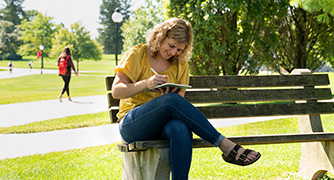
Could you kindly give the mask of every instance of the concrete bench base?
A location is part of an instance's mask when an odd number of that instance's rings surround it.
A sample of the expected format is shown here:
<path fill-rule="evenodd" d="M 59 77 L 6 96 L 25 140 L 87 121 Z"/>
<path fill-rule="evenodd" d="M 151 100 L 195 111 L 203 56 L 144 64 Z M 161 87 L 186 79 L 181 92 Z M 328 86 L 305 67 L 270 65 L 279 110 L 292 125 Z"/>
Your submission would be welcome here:
<path fill-rule="evenodd" d="M 157 148 L 153 148 L 145 151 L 127 152 L 123 152 L 123 180 L 170 180 L 169 154 L 169 148 L 163 148 L 159 149 Z"/>
<path fill-rule="evenodd" d="M 312 142 L 302 143 L 302 149 L 299 170 L 299 176 L 305 179 L 309 179 L 316 180 L 323 177 L 326 172 L 334 173 L 334 141 L 326 141 L 324 142 Z M 303 133 L 319 132 L 323 132 L 323 129 L 321 121 L 320 115 L 311 115 L 307 116 L 299 116 L 299 123 L 300 131 Z"/>

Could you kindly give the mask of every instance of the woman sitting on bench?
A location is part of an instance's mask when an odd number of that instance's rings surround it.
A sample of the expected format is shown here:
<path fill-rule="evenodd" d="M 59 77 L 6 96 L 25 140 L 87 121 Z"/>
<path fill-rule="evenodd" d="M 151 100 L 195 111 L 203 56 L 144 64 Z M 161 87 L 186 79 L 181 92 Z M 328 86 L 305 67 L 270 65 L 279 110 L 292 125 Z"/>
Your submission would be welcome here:
<path fill-rule="evenodd" d="M 214 128 L 202 113 L 184 98 L 185 91 L 176 88 L 170 89 L 170 88 L 148 91 L 158 85 L 168 82 L 188 85 L 189 81 L 188 63 L 187 62 L 191 55 L 192 45 L 192 26 L 188 21 L 176 18 L 172 18 L 158 25 L 148 33 L 147 44 L 140 44 L 131 48 L 123 57 L 119 65 L 114 70 L 116 74 L 112 88 L 112 96 L 116 99 L 121 99 L 118 118 L 120 133 L 125 142 L 130 143 L 136 141 L 163 139 L 170 139 L 169 160 L 173 179 L 188 179 L 189 172 L 192 156 L 192 132 L 219 148 L 223 153 L 222 157 L 226 161 L 230 163 L 244 166 L 252 164 L 260 158 L 260 153 L 248 149 L 246 150 L 227 139 Z"/>

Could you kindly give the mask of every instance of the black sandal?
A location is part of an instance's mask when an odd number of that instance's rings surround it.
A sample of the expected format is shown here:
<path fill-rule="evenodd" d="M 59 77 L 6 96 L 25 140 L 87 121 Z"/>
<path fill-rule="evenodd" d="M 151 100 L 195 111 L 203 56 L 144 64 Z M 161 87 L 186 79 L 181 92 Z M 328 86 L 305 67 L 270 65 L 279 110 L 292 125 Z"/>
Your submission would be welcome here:
<path fill-rule="evenodd" d="M 246 149 L 239 157 L 237 161 L 235 158 L 238 154 L 238 150 L 242 147 L 239 145 L 235 145 L 234 147 L 228 155 L 226 158 L 223 153 L 222 157 L 225 161 L 229 163 L 238 165 L 242 166 L 246 166 L 252 164 L 258 160 L 261 156 L 261 155 L 258 151 L 258 155 L 252 160 L 248 162 L 245 162 L 246 159 L 248 154 L 254 150 Z"/>

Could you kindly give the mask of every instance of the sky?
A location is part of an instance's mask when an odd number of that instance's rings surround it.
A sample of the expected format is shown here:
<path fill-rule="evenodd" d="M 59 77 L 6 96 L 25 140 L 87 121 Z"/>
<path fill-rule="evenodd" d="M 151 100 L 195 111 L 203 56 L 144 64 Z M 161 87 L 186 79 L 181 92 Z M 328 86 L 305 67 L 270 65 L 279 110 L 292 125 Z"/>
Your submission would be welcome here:
<path fill-rule="evenodd" d="M 102 4 L 102 0 L 25 0 L 22 5 L 24 10 L 30 10 L 34 9 L 39 11 L 44 15 L 54 18 L 52 23 L 59 24 L 63 23 L 66 28 L 70 28 L 71 25 L 77 22 L 81 21 L 83 26 L 90 32 L 91 38 L 95 39 L 98 35 L 97 29 L 99 26 L 99 17 L 100 5 Z M 132 4 L 134 8 L 139 6 L 145 0 L 132 0 Z M 0 4 L 3 5 L 5 4 L 3 0 L 0 0 Z"/>

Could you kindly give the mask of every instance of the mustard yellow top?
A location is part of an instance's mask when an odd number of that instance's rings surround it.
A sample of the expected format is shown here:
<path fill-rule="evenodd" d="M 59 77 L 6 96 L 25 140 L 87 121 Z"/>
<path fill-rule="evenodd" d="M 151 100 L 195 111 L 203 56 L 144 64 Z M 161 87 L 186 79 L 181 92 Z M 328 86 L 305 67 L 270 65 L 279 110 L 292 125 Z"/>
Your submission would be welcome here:
<path fill-rule="evenodd" d="M 147 45 L 143 44 L 140 44 L 133 47 L 124 54 L 118 66 L 114 68 L 114 73 L 122 72 L 133 82 L 141 81 L 142 80 L 147 79 L 154 75 L 154 72 L 152 72 L 150 64 L 148 60 L 147 53 Z M 117 115 L 119 121 L 123 117 L 131 110 L 161 95 L 162 94 L 154 92 L 148 91 L 144 91 L 127 99 L 121 99 L 119 105 L 119 112 Z M 162 75 L 168 75 L 167 82 L 170 83 L 175 83 L 189 85 L 189 81 L 188 62 L 183 63 L 179 63 L 172 65 L 165 71 L 159 74 Z"/>

